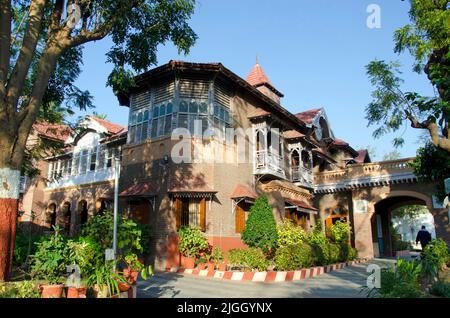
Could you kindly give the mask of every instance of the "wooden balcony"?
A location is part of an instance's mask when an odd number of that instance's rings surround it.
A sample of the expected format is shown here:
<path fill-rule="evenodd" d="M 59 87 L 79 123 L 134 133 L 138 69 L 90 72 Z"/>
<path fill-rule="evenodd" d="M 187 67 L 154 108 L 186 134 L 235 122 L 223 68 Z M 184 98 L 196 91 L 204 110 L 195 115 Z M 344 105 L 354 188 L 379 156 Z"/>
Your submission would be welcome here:
<path fill-rule="evenodd" d="M 304 167 L 298 166 L 300 167 L 293 167 L 291 170 L 291 181 L 297 185 L 300 186 L 308 187 L 309 188 L 313 188 L 313 174 L 312 170 Z"/>
<path fill-rule="evenodd" d="M 270 152 L 266 150 L 256 152 L 254 168 L 254 174 L 261 175 L 267 174 L 275 176 L 280 178 L 284 178 L 286 177 L 285 173 L 284 168 L 283 158 L 276 154 Z"/>

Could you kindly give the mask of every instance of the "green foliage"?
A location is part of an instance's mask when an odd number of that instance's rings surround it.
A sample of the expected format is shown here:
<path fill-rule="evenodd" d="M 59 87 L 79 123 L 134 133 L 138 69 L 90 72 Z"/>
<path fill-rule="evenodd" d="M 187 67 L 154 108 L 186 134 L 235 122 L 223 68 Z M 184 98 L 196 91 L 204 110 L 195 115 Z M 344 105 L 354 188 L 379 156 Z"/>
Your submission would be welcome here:
<path fill-rule="evenodd" d="M 292 220 L 284 220 L 281 224 L 277 226 L 278 240 L 278 247 L 282 247 L 286 246 L 299 244 L 306 241 L 307 237 L 307 233 L 300 227 L 293 224 Z"/>
<path fill-rule="evenodd" d="M 10 283 L 0 284 L 0 298 L 40 298 L 40 294 L 39 289 L 36 283 L 32 281 L 22 281 Z"/>
<path fill-rule="evenodd" d="M 341 255 L 341 248 L 340 244 L 334 243 L 330 243 L 329 245 L 328 252 L 328 256 L 327 263 L 332 264 L 337 263 L 340 261 Z"/>
<path fill-rule="evenodd" d="M 350 238 L 351 229 L 348 223 L 344 220 L 339 220 L 334 224 L 330 227 L 329 231 L 330 233 L 330 237 L 332 241 L 338 243 L 343 242 L 347 242 L 351 239 Z"/>
<path fill-rule="evenodd" d="M 314 264 L 314 257 L 312 248 L 308 244 L 302 243 L 297 244 L 292 244 L 280 246 L 277 250 L 275 255 L 275 259 L 276 269 L 282 271 L 294 270 L 298 270 L 304 268 L 308 268 Z"/>
<path fill-rule="evenodd" d="M 346 242 L 342 242 L 338 245 L 340 245 L 340 252 L 339 261 L 343 262 L 356 260 L 358 256 L 358 251 L 354 248 L 353 248 Z"/>
<path fill-rule="evenodd" d="M 410 262 L 399 259 L 398 258 L 396 268 L 392 268 L 382 269 L 381 274 L 381 287 L 379 292 L 382 298 L 419 298 L 424 296 L 420 288 L 419 280 L 422 270 L 422 265 L 418 262 Z"/>
<path fill-rule="evenodd" d="M 22 266 L 27 261 L 29 256 L 35 253 L 36 249 L 36 243 L 42 239 L 43 235 L 33 235 L 22 230 L 18 229 L 15 239 L 14 250 L 14 264 L 18 266 Z"/>
<path fill-rule="evenodd" d="M 218 263 L 222 262 L 223 260 L 224 259 L 222 250 L 218 247 L 214 247 L 212 253 L 212 260 Z"/>
<path fill-rule="evenodd" d="M 122 276 L 113 271 L 112 267 L 112 263 L 105 262 L 107 263 L 101 265 L 101 266 L 96 268 L 94 272 L 88 277 L 87 282 L 88 286 L 92 288 L 96 287 L 101 294 L 105 288 L 108 294 L 102 296 L 112 296 L 116 295 L 120 293 L 119 287 L 119 283 L 128 283 Z"/>
<path fill-rule="evenodd" d="M 140 253 L 144 252 L 143 246 L 148 246 L 150 237 L 148 228 L 140 226 L 138 224 L 124 216 L 120 216 L 118 222 L 117 234 L 118 238 L 117 247 L 118 245 L 119 254 L 136 253 Z M 82 228 L 81 235 L 89 238 L 96 242 L 98 242 L 102 249 L 111 248 L 113 244 L 113 228 L 114 224 L 113 213 L 108 210 L 101 215 L 97 215 L 89 219 L 85 225 Z"/>
<path fill-rule="evenodd" d="M 424 147 L 418 149 L 416 157 L 411 166 L 414 168 L 415 175 L 423 182 L 429 182 L 431 181 L 436 182 L 436 194 L 440 200 L 444 200 L 445 196 L 446 196 L 444 183 L 444 179 L 450 175 L 450 155 L 447 151 L 435 146 L 431 143 L 427 143 Z"/>
<path fill-rule="evenodd" d="M 411 250 L 412 248 L 411 243 L 406 241 L 398 240 L 394 240 L 393 243 L 393 247 L 394 251 L 400 251 Z"/>
<path fill-rule="evenodd" d="M 416 219 L 422 215 L 426 213 L 428 213 L 428 209 L 424 206 L 420 205 L 408 205 L 395 209 L 392 213 L 392 217 L 401 218 L 408 218 L 413 220 Z"/>
<path fill-rule="evenodd" d="M 405 26 L 396 31 L 394 36 L 395 44 L 395 52 L 400 53 L 408 50 L 416 60 L 412 69 L 420 74 L 423 70 L 439 95 L 434 97 L 423 96 L 414 92 L 402 92 L 401 87 L 403 81 L 400 77 L 400 66 L 397 62 L 373 61 L 366 66 L 368 76 L 375 89 L 372 94 L 373 100 L 366 108 L 366 116 L 370 125 L 377 124 L 378 128 L 374 132 L 375 137 L 398 130 L 407 122 L 414 128 L 428 130 L 434 144 L 450 153 L 450 147 L 446 146 L 448 139 L 446 128 L 450 119 L 450 56 L 449 52 L 450 26 L 450 12 L 447 7 L 448 0 L 431 1 L 427 0 L 411 0 L 410 16 L 412 23 Z M 404 141 L 400 136 L 394 139 L 394 146 L 401 146 Z"/>
<path fill-rule="evenodd" d="M 450 283 L 445 281 L 438 281 L 433 284 L 430 293 L 433 295 L 445 298 L 450 298 Z"/>
<path fill-rule="evenodd" d="M 257 199 L 252 207 L 251 207 L 245 228 L 242 234 L 242 239 L 248 246 L 262 249 L 266 253 L 272 252 L 277 248 L 278 237 L 275 219 L 273 215 L 272 208 L 269 203 L 267 197 L 263 196 Z"/>
<path fill-rule="evenodd" d="M 262 250 L 258 248 L 251 248 L 247 249 L 233 249 L 227 252 L 227 257 L 228 263 L 233 267 L 237 267 L 241 268 L 245 270 L 252 270 L 265 271 L 270 263 L 266 258 L 266 257 Z"/>
<path fill-rule="evenodd" d="M 67 239 L 59 233 L 59 228 L 55 227 L 55 231 L 54 235 L 50 236 L 46 239 L 36 244 L 37 245 L 36 252 L 32 257 L 32 261 L 31 274 L 33 278 L 43 279 L 47 280 L 51 284 L 56 284 L 61 282 L 61 278 L 66 272 L 66 267 L 69 256 L 69 250 L 67 246 Z"/>
<path fill-rule="evenodd" d="M 179 233 L 179 249 L 180 253 L 186 257 L 198 257 L 203 251 L 207 249 L 209 245 L 207 240 L 199 228 L 185 227 L 181 227 Z"/>
<path fill-rule="evenodd" d="M 82 277 L 87 277 L 93 274 L 96 268 L 102 265 L 104 261 L 104 251 L 99 244 L 89 238 L 80 237 L 75 240 L 68 240 L 67 242 L 68 256 L 66 265 L 75 264 L 79 266 Z"/>
<path fill-rule="evenodd" d="M 436 239 L 429 243 L 426 247 L 423 256 L 424 259 L 428 260 L 432 263 L 439 269 L 444 268 L 442 267 L 450 262 L 448 247 L 443 239 Z"/>

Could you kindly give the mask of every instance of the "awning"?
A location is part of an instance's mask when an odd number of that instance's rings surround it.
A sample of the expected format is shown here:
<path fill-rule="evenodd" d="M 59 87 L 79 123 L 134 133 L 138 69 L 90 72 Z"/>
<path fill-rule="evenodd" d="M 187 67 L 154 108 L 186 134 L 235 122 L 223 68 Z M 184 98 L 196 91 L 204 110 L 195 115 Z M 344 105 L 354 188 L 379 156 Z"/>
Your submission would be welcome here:
<path fill-rule="evenodd" d="M 241 184 L 237 184 L 231 196 L 232 199 L 236 199 L 245 198 L 255 199 L 257 198 L 257 194 L 248 187 L 245 186 Z"/>
<path fill-rule="evenodd" d="M 122 197 L 152 197 L 156 196 L 156 192 L 154 188 L 150 183 L 146 182 L 142 182 L 134 184 L 121 192 L 120 192 L 119 196 Z"/>
<path fill-rule="evenodd" d="M 211 197 L 218 192 L 214 190 L 205 182 L 203 178 L 197 177 L 193 177 L 195 178 L 183 179 L 175 183 L 168 191 L 172 196 L 177 197 Z"/>
<path fill-rule="evenodd" d="M 307 203 L 302 201 L 297 200 L 288 198 L 284 198 L 285 202 L 289 204 L 294 208 L 301 212 L 313 214 L 317 214 L 318 212 L 318 210 Z M 289 208 L 291 207 L 286 207 Z"/>

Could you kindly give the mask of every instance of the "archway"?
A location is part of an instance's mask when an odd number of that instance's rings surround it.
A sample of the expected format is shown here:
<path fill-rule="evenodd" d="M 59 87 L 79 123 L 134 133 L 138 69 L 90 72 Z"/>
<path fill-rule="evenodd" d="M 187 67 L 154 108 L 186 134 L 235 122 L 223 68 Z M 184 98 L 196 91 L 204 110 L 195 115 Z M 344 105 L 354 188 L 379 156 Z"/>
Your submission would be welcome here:
<path fill-rule="evenodd" d="M 71 219 L 71 205 L 69 202 L 65 202 L 63 205 L 63 209 L 64 227 L 68 235 L 69 233 L 70 235 Z"/>
<path fill-rule="evenodd" d="M 83 225 L 87 222 L 88 218 L 88 213 L 87 202 L 84 200 L 83 200 L 78 203 L 78 213 L 80 222 L 79 225 Z"/>
<path fill-rule="evenodd" d="M 374 208 L 375 212 L 371 218 L 372 238 L 374 253 L 375 257 L 396 257 L 396 247 L 394 243 L 396 240 L 400 240 L 402 238 L 396 237 L 396 232 L 393 227 L 392 216 L 394 211 L 400 208 L 408 206 L 423 206 L 429 210 L 429 205 L 430 203 L 423 194 L 407 193 L 398 193 L 400 194 L 387 196 L 386 198 L 379 200 L 374 204 Z"/>
<path fill-rule="evenodd" d="M 48 205 L 47 210 L 47 215 L 46 222 L 49 226 L 52 231 L 53 229 L 53 227 L 56 226 L 57 217 L 56 208 L 56 204 L 54 203 L 52 203 Z"/>
<path fill-rule="evenodd" d="M 103 215 L 108 209 L 108 202 L 104 199 L 100 199 L 96 201 L 96 206 L 95 204 L 96 211 L 96 215 Z"/>

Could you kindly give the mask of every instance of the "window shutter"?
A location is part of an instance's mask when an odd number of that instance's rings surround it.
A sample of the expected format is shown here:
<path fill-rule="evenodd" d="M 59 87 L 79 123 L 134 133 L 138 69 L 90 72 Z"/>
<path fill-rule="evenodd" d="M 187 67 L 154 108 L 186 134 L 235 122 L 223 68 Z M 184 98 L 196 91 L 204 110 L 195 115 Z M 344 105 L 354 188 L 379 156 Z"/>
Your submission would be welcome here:
<path fill-rule="evenodd" d="M 180 229 L 181 225 L 182 207 L 182 202 L 180 198 L 176 198 L 175 201 L 175 207 L 176 221 L 176 225 L 177 231 Z"/>
<path fill-rule="evenodd" d="M 207 231 L 206 230 L 206 198 L 202 198 L 200 202 L 200 227 L 203 232 Z"/>

